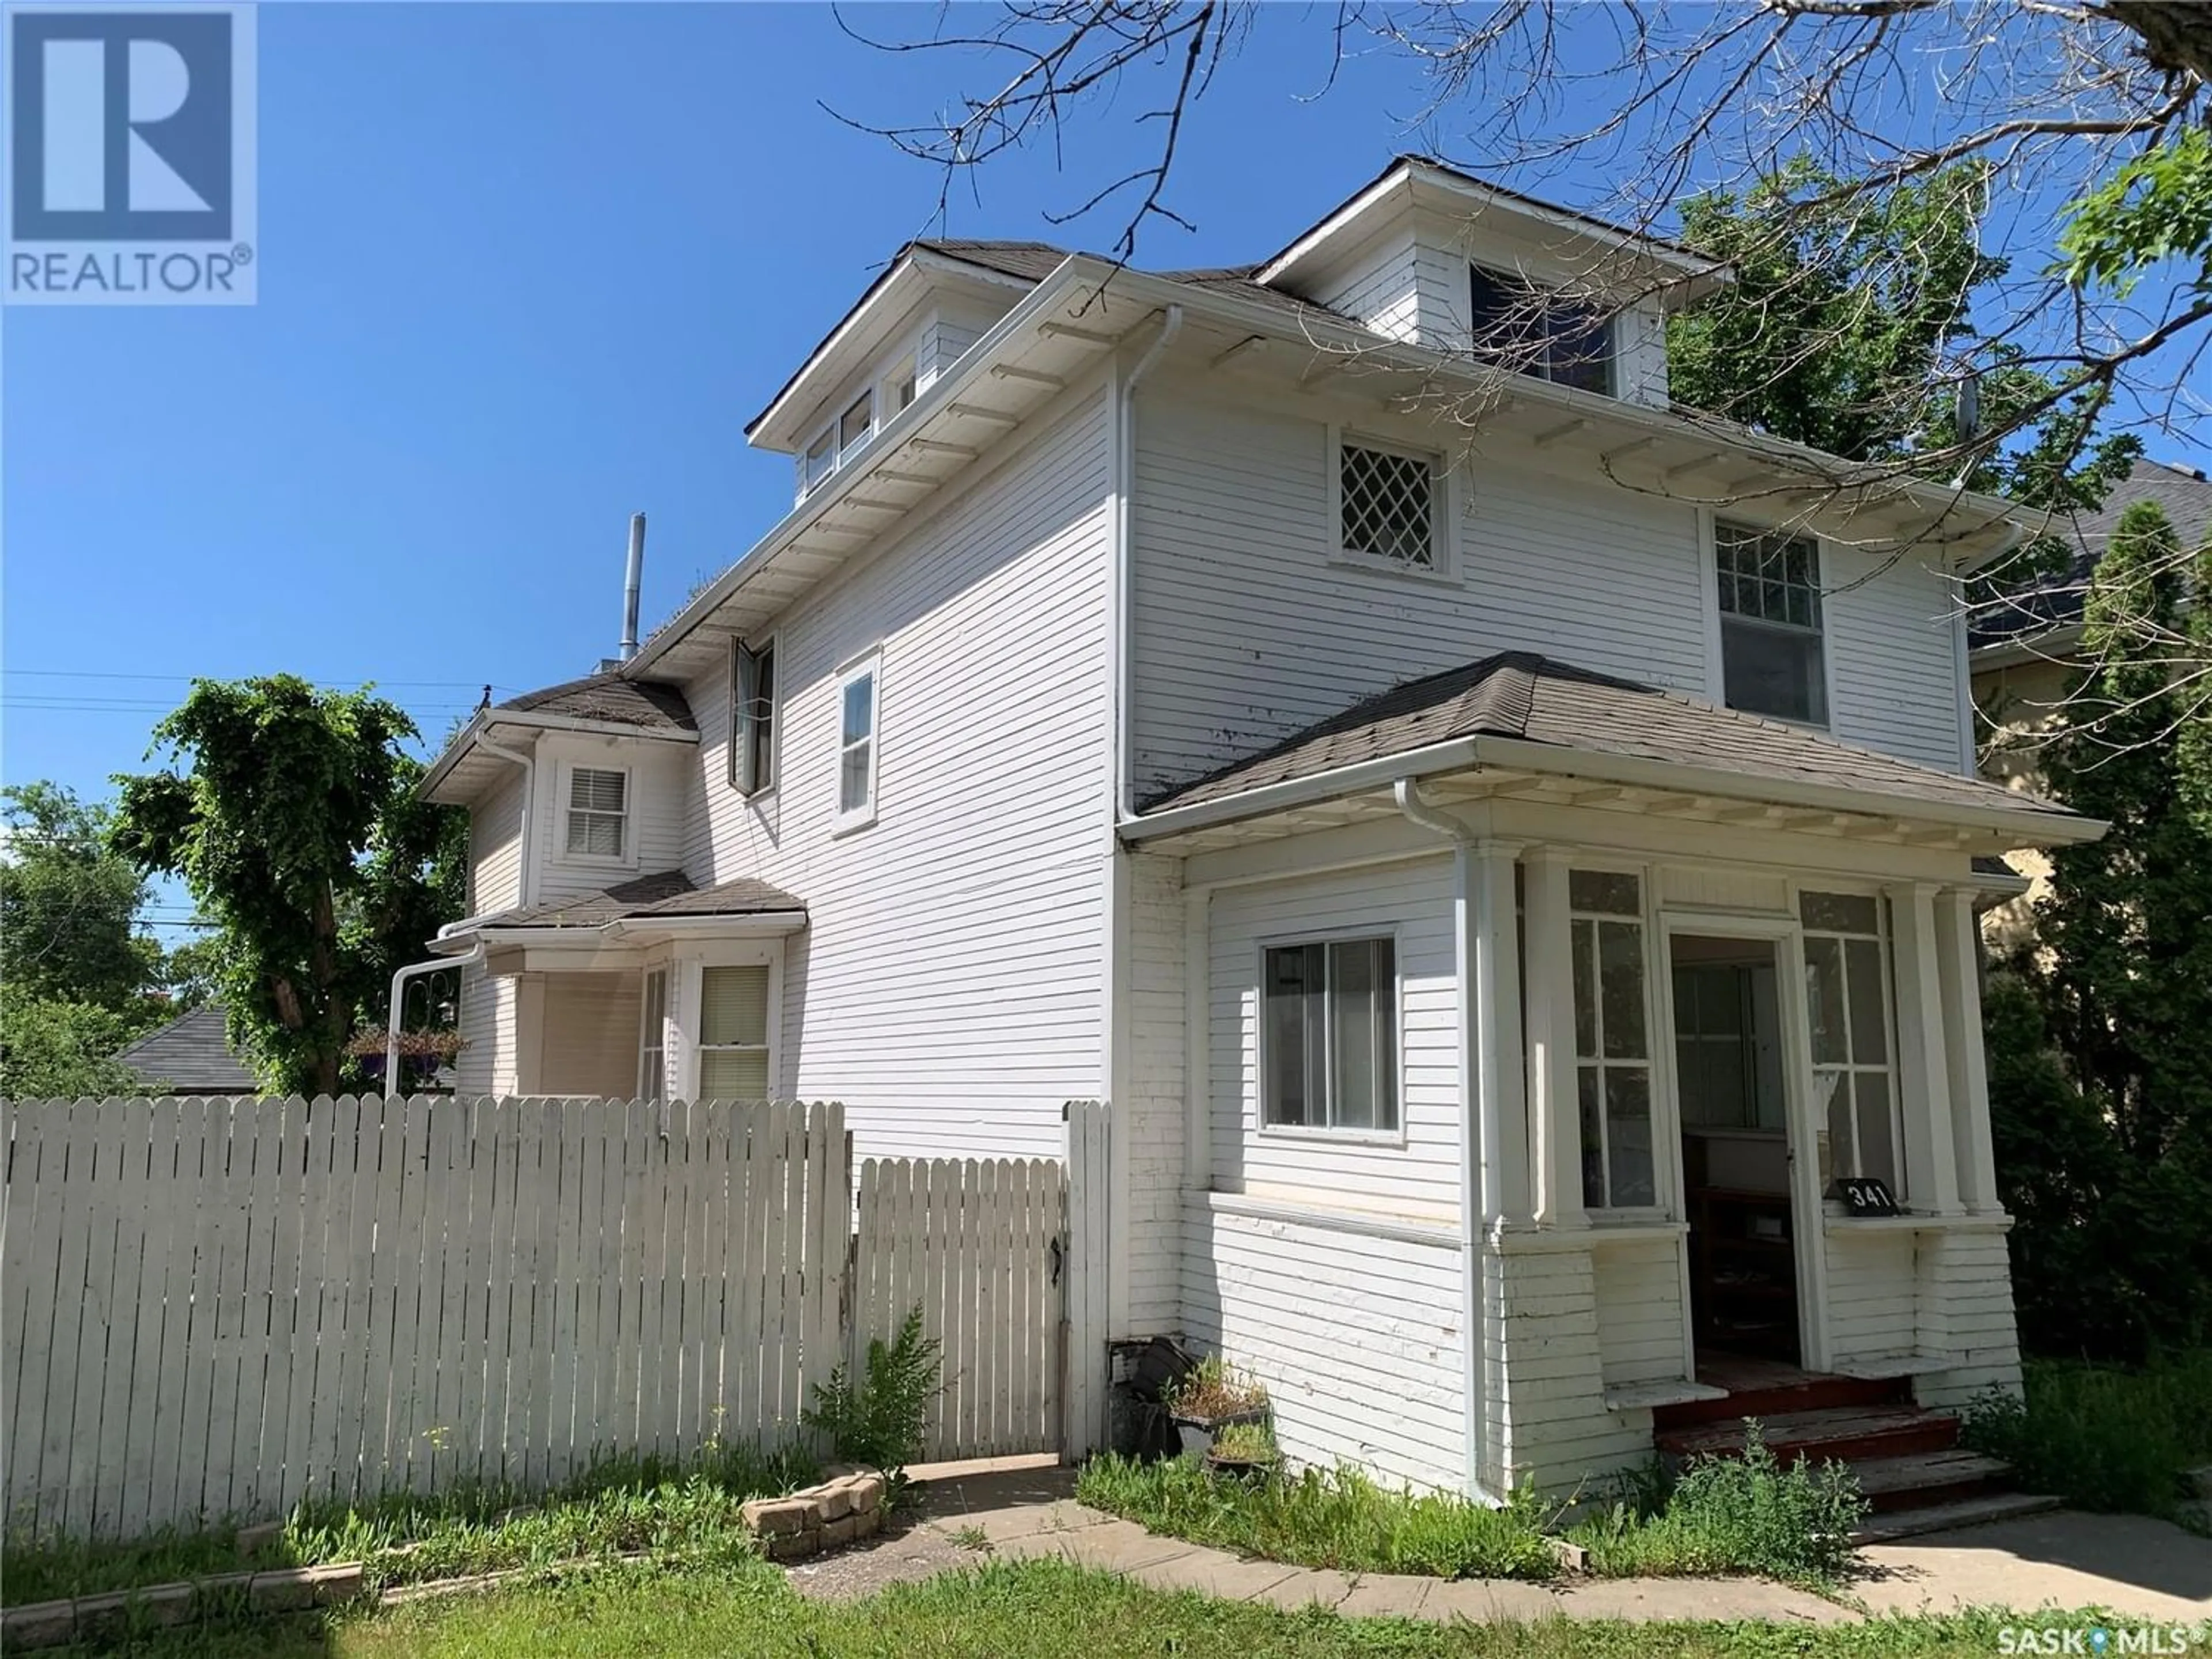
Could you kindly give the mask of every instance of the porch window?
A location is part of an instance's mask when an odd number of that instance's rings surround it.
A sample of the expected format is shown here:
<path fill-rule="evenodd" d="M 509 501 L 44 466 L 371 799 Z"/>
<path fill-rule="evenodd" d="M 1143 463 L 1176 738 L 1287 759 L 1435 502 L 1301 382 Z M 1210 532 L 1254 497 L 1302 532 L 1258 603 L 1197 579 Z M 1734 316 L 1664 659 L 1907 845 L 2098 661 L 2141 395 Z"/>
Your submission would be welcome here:
<path fill-rule="evenodd" d="M 1880 1178 L 1899 1191 L 1897 1102 L 1892 1031 L 1889 947 L 1885 905 L 1875 896 L 1809 891 L 1801 896 L 1816 1101 L 1825 1126 L 1824 1191 L 1828 1180 L 1852 1176 Z"/>
<path fill-rule="evenodd" d="M 666 1097 L 665 1041 L 668 974 L 666 969 L 654 969 L 643 975 L 638 1091 L 641 1099 L 659 1100 Z"/>
<path fill-rule="evenodd" d="M 1819 552 L 1814 540 L 1720 521 L 1714 529 L 1725 701 L 1733 708 L 1817 726 L 1828 725 Z"/>
<path fill-rule="evenodd" d="M 837 808 L 834 826 L 839 830 L 859 828 L 873 822 L 876 811 L 878 695 L 879 659 L 873 654 L 846 672 L 840 682 L 840 737 Z"/>
<path fill-rule="evenodd" d="M 599 859 L 621 860 L 625 854 L 626 842 L 628 772 L 623 769 L 577 767 L 571 770 L 565 848 L 568 854 Z"/>
<path fill-rule="evenodd" d="M 1583 1152 L 1584 1203 L 1594 1211 L 1646 1207 L 1656 1205 L 1648 987 L 1641 881 L 1635 874 L 1577 870 L 1568 875 L 1578 1101 Z"/>
<path fill-rule="evenodd" d="M 772 788 L 775 780 L 774 725 L 775 690 L 775 645 L 772 640 L 753 647 L 738 641 L 732 643 L 732 732 L 729 754 L 729 779 L 732 787 L 749 796 Z"/>
<path fill-rule="evenodd" d="M 697 1098 L 755 1101 L 769 1096 L 769 969 L 765 965 L 703 968 L 702 978 Z"/>
<path fill-rule="evenodd" d="M 1398 1127 L 1396 1028 L 1397 986 L 1393 939 L 1378 938 L 1270 946 L 1264 951 L 1262 1122 L 1270 1127 L 1294 1127 L 1395 1133 Z"/>
<path fill-rule="evenodd" d="M 1342 555 L 1403 569 L 1433 571 L 1442 568 L 1437 465 L 1433 457 L 1346 438 L 1338 443 L 1338 550 Z"/>
<path fill-rule="evenodd" d="M 1470 267 L 1471 339 L 1477 353 L 1500 359 L 1513 371 L 1608 396 L 1612 391 L 1612 331 L 1609 320 L 1597 307 L 1570 299 L 1521 278 L 1475 265 Z"/>

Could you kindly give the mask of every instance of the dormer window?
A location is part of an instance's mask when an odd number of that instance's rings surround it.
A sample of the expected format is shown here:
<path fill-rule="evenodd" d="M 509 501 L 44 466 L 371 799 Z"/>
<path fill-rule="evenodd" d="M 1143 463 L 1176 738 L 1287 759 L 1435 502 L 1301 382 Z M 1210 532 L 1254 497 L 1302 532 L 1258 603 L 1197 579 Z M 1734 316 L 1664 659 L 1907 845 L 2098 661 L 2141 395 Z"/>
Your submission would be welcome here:
<path fill-rule="evenodd" d="M 806 446 L 801 459 L 799 495 L 802 498 L 854 457 L 864 447 L 874 431 L 875 393 L 872 388 L 852 401 L 839 416 L 827 423 Z"/>
<path fill-rule="evenodd" d="M 806 493 L 829 477 L 835 468 L 837 458 L 835 429 L 826 428 L 805 448 L 802 465 L 801 495 Z"/>
<path fill-rule="evenodd" d="M 910 353 L 896 365 L 885 381 L 884 394 L 888 405 L 887 420 L 902 412 L 915 402 L 918 394 L 918 378 L 915 355 Z"/>
<path fill-rule="evenodd" d="M 837 441 L 840 461 L 848 459 L 866 442 L 872 428 L 873 403 L 872 393 L 864 392 L 842 415 L 837 424 Z"/>
<path fill-rule="evenodd" d="M 1478 354 L 1496 357 L 1516 371 L 1583 390 L 1611 395 L 1613 349 L 1610 319 L 1594 305 L 1572 300 L 1517 276 L 1474 265 L 1470 267 L 1470 320 L 1472 344 Z"/>

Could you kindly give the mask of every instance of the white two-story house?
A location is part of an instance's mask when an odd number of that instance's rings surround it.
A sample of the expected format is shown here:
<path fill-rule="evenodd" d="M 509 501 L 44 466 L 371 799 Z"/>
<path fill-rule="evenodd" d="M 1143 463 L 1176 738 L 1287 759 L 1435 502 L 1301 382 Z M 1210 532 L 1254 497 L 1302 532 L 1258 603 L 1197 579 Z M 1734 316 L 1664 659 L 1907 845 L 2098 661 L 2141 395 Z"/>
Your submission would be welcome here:
<path fill-rule="evenodd" d="M 1656 1413 L 1715 1399 L 1760 1364 L 1893 1388 L 1901 1410 L 2017 1381 L 2002 1212 L 1991 1163 L 1976 975 L 1977 855 L 2094 836 L 2101 827 L 1975 779 L 1956 574 L 2016 534 L 2001 502 L 1894 479 L 1838 491 L 1833 461 L 1678 412 L 1667 397 L 1665 316 L 1728 277 L 1686 252 L 1406 160 L 1261 265 L 1151 274 L 1028 242 L 908 245 L 754 421 L 750 441 L 794 460 L 791 512 L 618 666 L 480 712 L 436 763 L 425 790 L 472 813 L 471 915 L 434 945 L 465 962 L 463 1092 L 842 1100 L 861 1155 L 1054 1155 L 1069 1098 L 1109 1102 L 1112 1173 L 1106 1275 L 1113 1340 L 1178 1332 L 1252 1367 L 1269 1386 L 1286 1451 L 1493 1496 L 1522 1479 L 1555 1488 L 1650 1455 Z"/>

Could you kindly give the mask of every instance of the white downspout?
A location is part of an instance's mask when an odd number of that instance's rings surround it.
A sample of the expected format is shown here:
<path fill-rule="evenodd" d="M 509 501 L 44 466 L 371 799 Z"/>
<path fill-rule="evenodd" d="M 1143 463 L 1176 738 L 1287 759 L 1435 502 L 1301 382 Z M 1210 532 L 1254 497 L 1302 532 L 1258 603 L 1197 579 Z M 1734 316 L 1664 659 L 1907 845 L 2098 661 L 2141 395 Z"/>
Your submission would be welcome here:
<path fill-rule="evenodd" d="M 465 970 L 484 958 L 485 950 L 481 939 L 467 951 L 457 957 L 439 957 L 401 967 L 392 975 L 384 1085 L 385 1097 L 392 1098 L 398 1075 L 398 1036 L 402 1017 L 402 1004 L 405 984 L 410 979 L 450 968 Z"/>
<path fill-rule="evenodd" d="M 1497 1168 L 1498 1126 L 1491 1115 L 1478 1113 L 1475 1041 L 1474 964 L 1468 938 L 1475 897 L 1470 888 L 1474 836 L 1465 826 L 1440 812 L 1424 799 L 1415 779 L 1401 777 L 1392 785 L 1395 805 L 1409 823 L 1449 841 L 1454 847 L 1458 1043 L 1462 1144 L 1459 1166 L 1462 1292 L 1465 1314 L 1462 1342 L 1464 1456 L 1468 1482 L 1478 1497 L 1500 1502 L 1504 1494 L 1491 1491 L 1483 1351 L 1489 1337 L 1485 1327 L 1483 1252 L 1490 1172 Z"/>
<path fill-rule="evenodd" d="M 511 749 L 481 736 L 477 739 L 477 746 L 487 753 L 520 766 L 523 771 L 523 794 L 519 830 L 518 907 L 534 902 L 537 885 L 532 834 L 535 781 L 534 754 Z"/>
<path fill-rule="evenodd" d="M 1117 468 L 1116 514 L 1114 534 L 1115 572 L 1115 623 L 1116 666 L 1115 728 L 1115 813 L 1117 824 L 1133 816 L 1131 731 L 1130 726 L 1134 681 L 1132 641 L 1134 595 L 1134 562 L 1131 534 L 1133 485 L 1135 463 L 1134 395 L 1140 381 L 1179 335 L 1185 318 L 1182 306 L 1168 305 L 1161 330 L 1121 382 L 1117 405 Z"/>

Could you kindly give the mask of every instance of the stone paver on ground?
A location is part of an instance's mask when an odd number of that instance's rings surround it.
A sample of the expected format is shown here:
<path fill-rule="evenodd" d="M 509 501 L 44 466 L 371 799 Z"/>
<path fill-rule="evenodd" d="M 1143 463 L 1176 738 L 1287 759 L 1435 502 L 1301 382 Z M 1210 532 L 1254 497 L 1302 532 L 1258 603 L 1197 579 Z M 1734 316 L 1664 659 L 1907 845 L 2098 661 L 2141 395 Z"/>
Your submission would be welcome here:
<path fill-rule="evenodd" d="M 791 1581 L 805 1594 L 842 1597 L 987 1560 L 1056 1556 L 1165 1589 L 1188 1589 L 1293 1609 L 1320 1603 L 1346 1615 L 1485 1621 L 1565 1616 L 1645 1621 L 1755 1620 L 1779 1623 L 1838 1623 L 1865 1616 L 1861 1609 L 1768 1581 L 1744 1577 L 1609 1579 L 1569 1577 L 1547 1585 L 1510 1580 L 1444 1580 L 1398 1574 L 1352 1574 L 1260 1561 L 1156 1534 L 1073 1501 L 1073 1472 L 1016 1459 L 1018 1467 L 949 1470 L 919 1487 L 877 1545 L 792 1570 Z M 2147 1517 L 2094 1516 L 2062 1511 L 1863 1549 L 1869 1573 L 1845 1594 L 1872 1613 L 1996 1606 L 2021 1610 L 2099 1606 L 2149 1621 L 2194 1624 L 2212 1619 L 2212 1542 Z"/>

